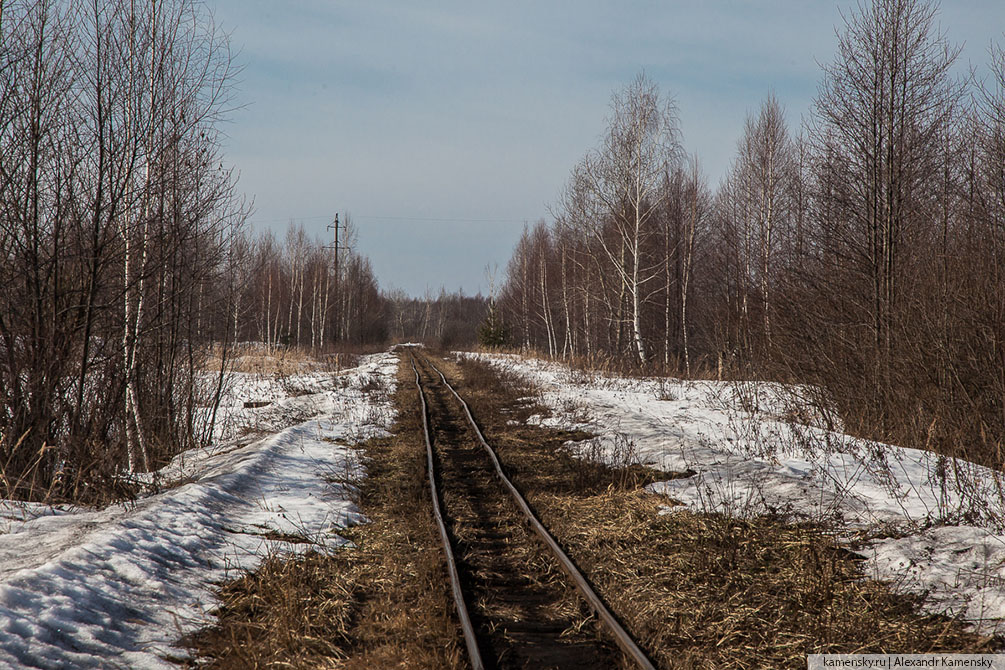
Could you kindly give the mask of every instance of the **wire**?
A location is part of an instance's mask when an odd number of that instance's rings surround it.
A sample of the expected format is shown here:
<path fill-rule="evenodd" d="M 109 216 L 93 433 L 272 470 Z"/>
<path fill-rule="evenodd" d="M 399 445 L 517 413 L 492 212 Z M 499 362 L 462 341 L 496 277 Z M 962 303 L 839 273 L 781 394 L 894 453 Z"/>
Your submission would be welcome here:
<path fill-rule="evenodd" d="M 395 216 L 359 215 L 349 212 L 349 220 L 384 221 L 419 222 L 432 223 L 527 223 L 531 220 L 527 218 L 520 219 L 510 218 L 467 218 L 445 217 L 417 217 Z M 261 224 L 308 221 L 312 220 L 331 219 L 334 215 L 319 215 L 321 216 L 298 217 L 291 217 L 269 220 L 253 219 L 247 222 L 253 224 Z"/>
<path fill-rule="evenodd" d="M 295 223 L 304 221 L 319 220 L 325 219 L 329 220 L 334 217 L 331 215 L 318 215 L 320 216 L 297 217 L 287 217 L 279 219 L 249 219 L 246 223 L 254 224 L 290 223 L 289 222 Z"/>
<path fill-rule="evenodd" d="M 460 222 L 483 223 L 522 223 L 527 221 L 527 219 L 461 218 L 441 217 L 414 217 L 392 216 L 350 215 L 353 219 L 377 221 L 403 221 L 426 222 Z"/>

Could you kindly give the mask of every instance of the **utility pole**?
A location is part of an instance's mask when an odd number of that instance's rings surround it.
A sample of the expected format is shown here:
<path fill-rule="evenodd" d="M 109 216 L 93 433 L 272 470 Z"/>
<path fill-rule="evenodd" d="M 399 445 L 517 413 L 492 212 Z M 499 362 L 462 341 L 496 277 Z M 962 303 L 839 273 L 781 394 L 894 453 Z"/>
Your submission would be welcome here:
<path fill-rule="evenodd" d="M 335 297 L 334 320 L 334 338 L 338 342 L 340 325 L 339 314 L 340 295 L 339 292 L 340 287 L 339 266 L 339 253 L 340 249 L 339 242 L 339 230 L 340 226 L 338 212 L 334 217 L 334 222 L 328 225 L 328 229 L 334 229 L 333 242 L 332 246 L 334 257 L 334 289 Z"/>

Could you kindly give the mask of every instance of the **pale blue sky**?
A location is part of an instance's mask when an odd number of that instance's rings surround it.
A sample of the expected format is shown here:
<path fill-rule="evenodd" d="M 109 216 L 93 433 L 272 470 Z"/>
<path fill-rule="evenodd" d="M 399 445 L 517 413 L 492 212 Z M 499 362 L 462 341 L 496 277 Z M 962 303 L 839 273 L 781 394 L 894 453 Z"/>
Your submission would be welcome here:
<path fill-rule="evenodd" d="M 311 233 L 322 234 L 334 211 L 350 211 L 358 228 L 359 249 L 371 259 L 382 286 L 421 295 L 427 290 L 487 291 L 486 266 L 498 265 L 500 278 L 524 223 L 546 217 L 575 162 L 603 135 L 611 94 L 643 70 L 678 102 L 685 149 L 698 154 L 711 183 L 716 184 L 729 165 L 745 117 L 772 90 L 784 105 L 793 129 L 808 111 L 821 75 L 818 64 L 832 61 L 836 43 L 834 27 L 854 3 L 816 0 L 554 1 L 508 0 L 504 2 L 369 0 L 206 0 L 219 25 L 229 33 L 242 71 L 235 94 L 240 108 L 226 127 L 228 160 L 241 172 L 240 189 L 255 199 L 254 228 L 272 228 L 282 235 L 290 219 L 301 220 Z M 990 40 L 1005 42 L 1004 0 L 945 0 L 939 20 L 952 41 L 967 43 L 962 59 L 983 68 Z"/>

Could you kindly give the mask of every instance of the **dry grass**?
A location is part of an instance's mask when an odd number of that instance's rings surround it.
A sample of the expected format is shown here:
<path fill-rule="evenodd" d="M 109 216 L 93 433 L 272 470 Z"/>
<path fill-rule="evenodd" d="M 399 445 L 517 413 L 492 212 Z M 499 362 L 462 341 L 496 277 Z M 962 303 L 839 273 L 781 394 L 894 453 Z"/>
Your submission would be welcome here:
<path fill-rule="evenodd" d="M 361 358 L 365 355 L 383 351 L 381 347 L 363 346 L 356 347 L 344 345 L 335 350 L 318 352 L 307 348 L 277 346 L 271 349 L 259 343 L 243 343 L 226 351 L 227 371 L 272 376 L 286 376 L 318 371 L 337 373 L 357 366 Z M 218 344 L 207 352 L 201 367 L 211 371 L 219 371 L 224 352 Z"/>
<path fill-rule="evenodd" d="M 660 471 L 641 463 L 633 445 L 626 439 L 612 445 L 606 456 L 612 467 L 601 461 L 602 447 L 586 432 L 539 428 L 526 422 L 531 415 L 548 415 L 548 409 L 532 401 L 539 393 L 519 376 L 499 370 L 481 360 L 467 359 L 459 366 L 448 366 L 454 373 L 463 376 L 463 390 L 479 409 L 476 416 L 491 432 L 491 442 L 507 463 L 508 469 L 523 482 L 528 494 L 541 491 L 576 497 L 600 493 L 612 487 L 623 490 L 633 490 L 654 482 L 667 480 L 694 474 Z M 570 442 L 579 443 L 575 449 L 569 446 Z"/>
<path fill-rule="evenodd" d="M 961 624 L 940 616 L 922 616 L 917 613 L 920 598 L 896 593 L 886 584 L 861 578 L 855 555 L 816 528 L 793 525 L 771 518 L 747 520 L 679 511 L 659 516 L 664 500 L 640 491 L 613 491 L 583 499 L 537 496 L 535 504 L 606 598 L 661 666 L 679 668 L 804 668 L 808 653 L 990 652 L 1002 642 L 968 632 Z"/>
<path fill-rule="evenodd" d="M 81 505 L 100 509 L 116 502 L 134 500 L 145 490 L 151 488 L 146 483 L 123 476 L 120 463 L 104 444 L 90 443 L 79 445 L 73 467 L 62 460 L 58 448 L 44 444 L 26 464 L 12 468 L 12 462 L 28 433 L 15 440 L 0 434 L 0 454 L 6 454 L 0 462 L 0 499 L 55 504 Z"/>
<path fill-rule="evenodd" d="M 574 458 L 562 447 L 566 440 L 585 436 L 527 426 L 523 420 L 542 409 L 519 399 L 534 395 L 533 391 L 480 365 L 443 366 L 450 375 L 464 375 L 462 389 L 511 474 L 546 523 L 661 668 L 804 668 L 806 653 L 873 652 L 988 652 L 1001 647 L 1001 639 L 981 637 L 945 617 L 918 614 L 919 598 L 897 593 L 893 586 L 861 578 L 857 557 L 819 527 L 792 524 L 775 517 L 741 520 L 680 510 L 660 515 L 668 500 L 642 492 L 638 487 L 665 474 L 635 464 L 625 473 Z M 372 523 L 345 531 L 355 545 L 327 556 L 273 557 L 257 572 L 222 587 L 219 625 L 189 640 L 202 659 L 199 664 L 217 668 L 461 668 L 466 664 L 427 498 L 417 404 L 410 370 L 402 370 L 396 399 L 401 417 L 392 437 L 365 443 L 367 478 L 361 486 L 360 506 Z"/>
<path fill-rule="evenodd" d="M 673 473 L 658 473 L 626 458 L 623 469 L 571 457 L 563 443 L 586 436 L 525 425 L 527 416 L 548 410 L 514 400 L 535 395 L 518 377 L 498 373 L 481 361 L 465 361 L 461 366 L 466 394 L 510 473 L 544 521 L 661 668 L 805 668 L 807 653 L 896 652 L 987 652 L 1002 647 L 1002 640 L 984 637 L 945 617 L 919 614 L 920 598 L 896 592 L 892 586 L 863 578 L 856 556 L 820 527 L 792 524 L 774 516 L 743 520 L 679 510 L 661 515 L 671 501 L 639 490 L 640 486 Z"/>
<path fill-rule="evenodd" d="M 264 348 L 255 348 L 246 347 L 227 351 L 227 371 L 271 376 L 276 375 L 291 375 L 314 371 L 323 368 L 322 362 L 315 356 L 306 350 L 279 348 L 271 352 Z M 220 369 L 222 352 L 218 348 L 208 355 L 203 365 L 205 369 L 216 371 Z"/>
<path fill-rule="evenodd" d="M 371 440 L 362 445 L 368 477 L 361 482 L 359 506 L 371 523 L 345 530 L 342 534 L 355 544 L 325 556 L 273 557 L 256 572 L 222 586 L 218 624 L 186 640 L 199 658 L 192 666 L 217 668 L 341 668 L 365 670 L 390 667 L 445 669 L 465 667 L 464 647 L 455 619 L 436 531 L 431 518 L 424 475 L 424 454 L 418 431 L 420 417 L 409 370 L 401 373 L 396 400 L 400 418 L 391 437 Z"/>
<path fill-rule="evenodd" d="M 218 612 L 218 624 L 185 640 L 201 658 L 193 666 L 208 668 L 231 669 L 282 667 L 334 667 L 349 645 L 348 632 L 357 597 L 358 570 L 343 550 L 330 557 L 313 552 L 295 557 L 276 555 L 265 561 L 256 572 L 225 584 L 218 593 L 223 603 Z"/>

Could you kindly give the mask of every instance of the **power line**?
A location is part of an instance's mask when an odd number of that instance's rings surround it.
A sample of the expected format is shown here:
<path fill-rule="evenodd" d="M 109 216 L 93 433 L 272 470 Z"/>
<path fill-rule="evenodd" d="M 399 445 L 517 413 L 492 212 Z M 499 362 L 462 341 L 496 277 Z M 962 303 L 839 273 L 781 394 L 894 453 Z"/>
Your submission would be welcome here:
<path fill-rule="evenodd" d="M 301 216 L 292 216 L 276 219 L 250 219 L 245 223 L 252 224 L 264 224 L 297 222 L 326 219 L 330 219 L 330 215 L 320 215 L 316 216 L 309 216 L 305 217 Z"/>
<path fill-rule="evenodd" d="M 488 218 L 478 218 L 434 217 L 422 217 L 388 216 L 358 215 L 354 214 L 352 218 L 361 220 L 382 221 L 442 222 L 499 223 L 524 223 L 530 220 L 526 218 L 520 219 Z"/>
<path fill-rule="evenodd" d="M 528 218 L 479 218 L 457 217 L 422 217 L 365 215 L 351 214 L 351 220 L 416 222 L 425 223 L 527 223 L 532 219 Z M 292 216 L 280 219 L 253 219 L 248 221 L 249 224 L 264 224 L 309 221 L 325 219 L 330 219 L 328 215 L 302 217 Z"/>

